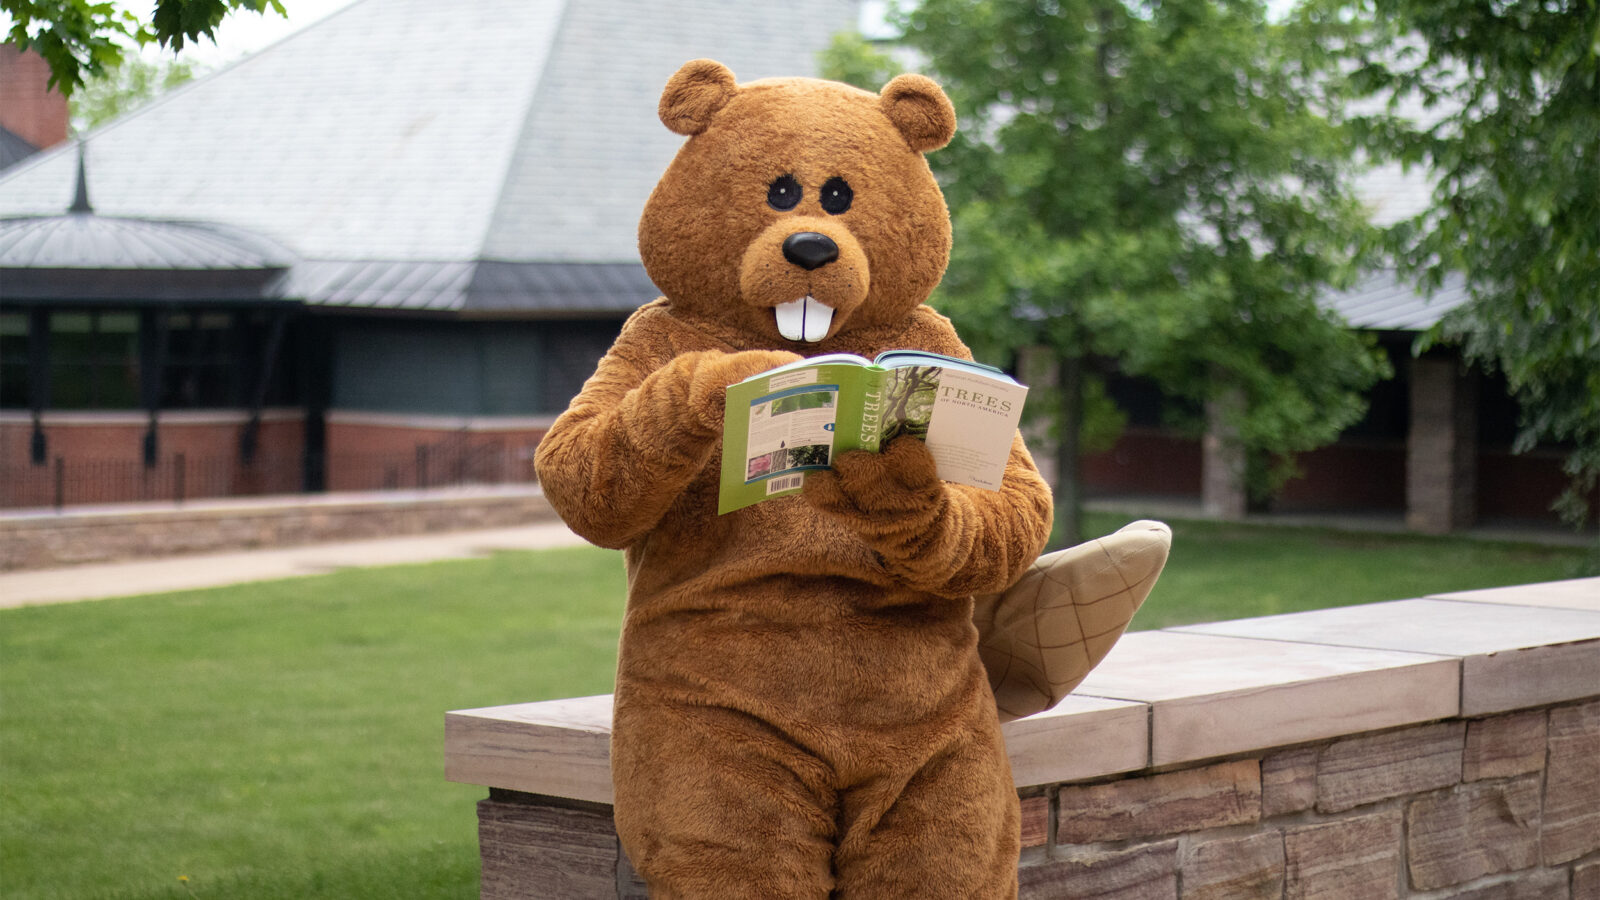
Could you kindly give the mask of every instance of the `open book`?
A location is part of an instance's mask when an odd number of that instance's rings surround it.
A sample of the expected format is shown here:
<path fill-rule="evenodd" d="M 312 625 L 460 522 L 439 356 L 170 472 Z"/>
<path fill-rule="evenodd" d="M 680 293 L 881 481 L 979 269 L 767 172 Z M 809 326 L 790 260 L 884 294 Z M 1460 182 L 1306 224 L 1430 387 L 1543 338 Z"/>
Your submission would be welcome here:
<path fill-rule="evenodd" d="M 870 361 L 854 354 L 832 354 L 798 360 L 727 387 L 719 515 L 801 490 L 805 471 L 829 468 L 836 454 L 857 449 L 877 452 L 884 443 L 905 433 L 926 441 L 942 479 L 998 491 L 1028 389 L 996 368 L 923 351 L 890 350 Z"/>

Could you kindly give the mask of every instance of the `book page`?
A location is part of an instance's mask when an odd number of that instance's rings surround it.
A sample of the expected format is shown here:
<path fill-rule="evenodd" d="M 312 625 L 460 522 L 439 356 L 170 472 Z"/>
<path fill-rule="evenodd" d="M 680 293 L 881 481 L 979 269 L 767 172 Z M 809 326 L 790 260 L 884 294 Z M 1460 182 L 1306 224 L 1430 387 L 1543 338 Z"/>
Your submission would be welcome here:
<path fill-rule="evenodd" d="M 992 490 L 999 490 L 1027 390 L 1024 386 L 953 368 L 946 368 L 939 373 L 935 398 L 928 412 L 925 439 L 942 479 Z"/>
<path fill-rule="evenodd" d="M 877 395 L 870 387 L 877 382 L 871 370 L 855 362 L 829 357 L 830 361 L 812 367 L 786 366 L 728 387 L 718 508 L 722 514 L 775 497 L 792 495 L 801 489 L 805 472 L 829 468 L 837 454 L 866 446 L 875 447 L 877 416 L 864 408 Z"/>
<path fill-rule="evenodd" d="M 810 469 L 825 469 L 831 465 L 838 408 L 839 385 L 814 383 L 791 387 L 751 399 L 744 455 L 744 480 L 746 485 L 765 480 L 767 496 L 799 489 L 802 480 L 797 473 Z"/>

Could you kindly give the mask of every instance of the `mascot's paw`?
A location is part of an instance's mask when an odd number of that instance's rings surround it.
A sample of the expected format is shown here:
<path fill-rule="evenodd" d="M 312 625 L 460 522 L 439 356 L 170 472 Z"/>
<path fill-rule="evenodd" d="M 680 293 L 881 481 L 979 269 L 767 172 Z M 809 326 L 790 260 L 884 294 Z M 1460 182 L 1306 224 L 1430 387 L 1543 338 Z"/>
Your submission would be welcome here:
<path fill-rule="evenodd" d="M 988 672 L 1002 722 L 1050 709 L 1082 681 L 1110 650 L 1153 587 L 1167 559 L 1171 542 L 1171 529 L 1161 523 L 1141 519 L 1108 536 L 1040 557 L 1016 584 L 1002 594 L 977 596 L 974 617 L 980 633 L 980 654 Z"/>
<path fill-rule="evenodd" d="M 726 396 L 725 389 L 730 385 L 774 368 L 802 359 L 798 353 L 774 350 L 753 350 L 734 353 L 705 351 L 678 358 L 688 362 L 688 399 L 690 410 L 702 427 L 713 434 L 720 435 L 723 429 Z"/>
<path fill-rule="evenodd" d="M 832 470 L 809 473 L 805 481 L 804 496 L 813 507 L 826 514 L 848 520 L 856 530 L 877 545 L 879 539 L 921 534 L 930 526 L 941 512 L 945 501 L 945 485 L 938 477 L 933 457 L 923 442 L 910 436 L 893 439 L 880 453 L 853 451 L 837 456 Z"/>

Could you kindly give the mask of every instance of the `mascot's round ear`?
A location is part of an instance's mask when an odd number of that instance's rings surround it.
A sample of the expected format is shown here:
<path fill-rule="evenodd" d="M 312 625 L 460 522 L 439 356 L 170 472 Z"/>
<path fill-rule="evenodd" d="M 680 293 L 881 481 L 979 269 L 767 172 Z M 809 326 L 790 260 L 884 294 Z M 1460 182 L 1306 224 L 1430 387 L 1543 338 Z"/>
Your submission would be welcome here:
<path fill-rule="evenodd" d="M 733 73 L 721 63 L 707 59 L 697 59 L 684 64 L 669 80 L 659 101 L 658 115 L 669 130 L 681 135 L 690 136 L 701 133 L 708 127 L 714 114 L 731 100 L 737 89 Z"/>
<path fill-rule="evenodd" d="M 919 152 L 937 149 L 946 145 L 952 138 L 956 129 L 956 118 L 953 106 L 939 86 L 929 78 L 914 74 L 902 74 L 891 80 L 880 92 L 879 107 L 902 134 L 912 149 Z"/>

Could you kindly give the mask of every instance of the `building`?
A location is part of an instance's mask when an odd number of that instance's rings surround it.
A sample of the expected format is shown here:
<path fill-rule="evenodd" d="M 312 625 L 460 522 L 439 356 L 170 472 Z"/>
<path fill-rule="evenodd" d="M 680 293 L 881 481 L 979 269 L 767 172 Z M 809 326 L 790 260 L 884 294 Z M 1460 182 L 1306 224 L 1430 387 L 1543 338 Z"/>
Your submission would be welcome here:
<path fill-rule="evenodd" d="M 0 507 L 283 491 L 426 486 L 446 482 L 532 479 L 531 451 L 633 309 L 657 295 L 637 259 L 634 228 L 646 196 L 680 142 L 655 117 L 660 88 L 683 61 L 704 55 L 726 61 L 742 79 L 811 72 L 833 33 L 859 25 L 882 4 L 821 0 L 777 6 L 716 0 L 663 4 L 631 0 L 482 0 L 446 5 L 418 0 L 363 0 L 293 36 L 66 145 L 23 159 L 0 173 Z M 1448 531 L 1480 518 L 1542 518 L 1563 485 L 1556 448 L 1514 457 L 1508 450 L 1516 411 L 1495 379 L 1464 371 L 1449 353 L 1412 360 L 1413 337 L 1464 297 L 1456 287 L 1427 302 L 1382 272 L 1347 294 L 1325 298 L 1354 327 L 1372 330 L 1394 360 L 1397 378 L 1374 388 L 1370 414 L 1334 445 L 1303 456 L 1303 474 L 1275 499 L 1279 510 L 1404 512 L 1419 530 Z M 1200 499 L 1216 514 L 1237 514 L 1245 500 L 1198 438 L 1163 427 L 1151 386 L 1119 380 L 1114 388 L 1131 424 L 1115 448 L 1084 461 L 1091 494 Z M 1361 186 L 1381 223 L 1405 218 L 1428 201 L 1423 183 L 1383 169 Z M 29 128 L 0 117 L 0 140 L 38 146 Z M 65 103 L 35 107 L 65 135 Z M 25 70 L 0 55 L 0 74 Z"/>
<path fill-rule="evenodd" d="M 680 142 L 655 116 L 661 86 L 683 62 L 701 56 L 720 58 L 743 79 L 811 72 L 833 34 L 857 25 L 856 2 L 820 0 L 777 6 L 717 0 L 664 4 L 630 0 L 483 0 L 445 5 L 423 0 L 363 0 L 249 58 L 173 92 L 69 145 L 25 159 L 0 178 L 0 507 L 268 491 L 404 487 L 462 480 L 532 479 L 532 448 L 636 307 L 658 295 L 637 259 L 635 227 L 643 202 Z"/>
<path fill-rule="evenodd" d="M 48 87 L 50 75 L 46 61 L 35 52 L 23 52 L 9 44 L 0 44 L 0 173 L 42 150 L 63 143 L 68 138 L 69 108 L 65 97 Z"/>
<path fill-rule="evenodd" d="M 1460 277 L 1449 278 L 1432 296 L 1424 296 L 1393 271 L 1370 272 L 1348 291 L 1327 294 L 1318 301 L 1354 328 L 1370 333 L 1389 359 L 1395 376 L 1370 388 L 1368 414 L 1331 444 L 1298 457 L 1299 475 L 1285 484 L 1270 502 L 1271 510 L 1290 513 L 1351 513 L 1389 515 L 1404 519 L 1408 529 L 1443 534 L 1481 523 L 1545 526 L 1560 524 L 1551 506 L 1569 484 L 1561 466 L 1567 449 L 1544 444 L 1522 453 L 1512 452 L 1520 413 L 1502 376 L 1466 365 L 1456 347 L 1437 346 L 1419 357 L 1412 352 L 1419 336 L 1470 299 Z M 1220 457 L 1223 442 L 1176 430 L 1165 423 L 1159 387 L 1112 375 L 1111 392 L 1129 418 L 1129 426 L 1115 447 L 1084 459 L 1085 490 L 1092 496 L 1144 497 L 1199 503 L 1210 516 L 1237 519 L 1249 506 L 1241 479 L 1227 476 L 1243 463 Z M 1355 185 L 1376 224 L 1387 226 L 1421 213 L 1431 202 L 1431 183 L 1423 173 L 1390 164 L 1368 171 Z M 1600 495 L 1590 501 L 1600 510 Z"/>
<path fill-rule="evenodd" d="M 1369 389 L 1367 414 L 1331 444 L 1299 456 L 1298 473 L 1270 500 L 1269 510 L 1283 513 L 1385 515 L 1403 519 L 1411 530 L 1440 534 L 1480 524 L 1555 526 L 1560 521 L 1550 507 L 1568 484 L 1562 470 L 1565 448 L 1542 445 L 1520 454 L 1512 451 L 1520 411 L 1501 376 L 1465 364 L 1456 348 L 1441 345 L 1418 357 L 1412 353 L 1418 337 L 1468 298 L 1459 280 L 1450 280 L 1432 298 L 1424 298 L 1389 271 L 1368 275 L 1349 291 L 1326 296 L 1322 301 L 1355 328 L 1370 333 L 1389 360 L 1395 376 Z M 1112 375 L 1108 389 L 1128 417 L 1128 426 L 1113 448 L 1084 458 L 1085 489 L 1090 496 L 1152 499 L 1196 503 L 1217 518 L 1239 518 L 1249 506 L 1242 483 L 1224 477 L 1228 461 L 1217 458 L 1218 442 L 1171 427 L 1163 413 L 1165 400 L 1156 385 Z"/>

